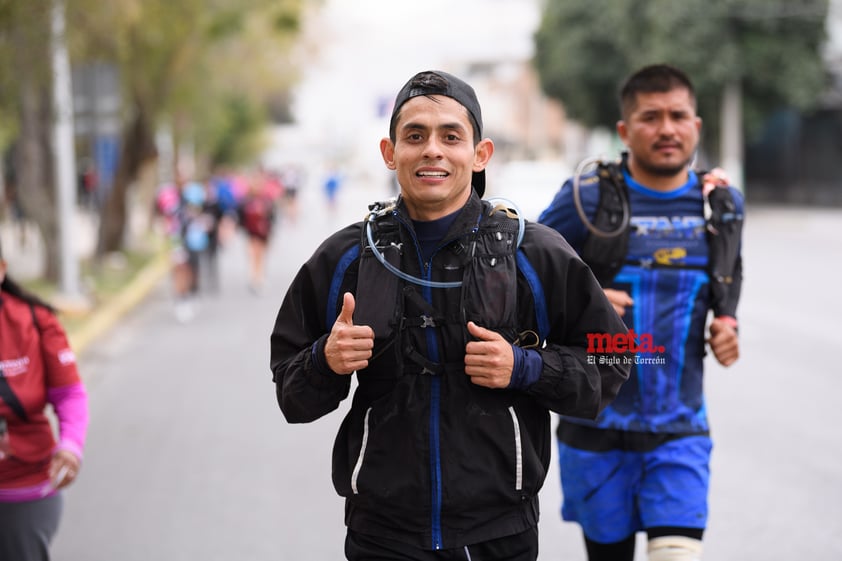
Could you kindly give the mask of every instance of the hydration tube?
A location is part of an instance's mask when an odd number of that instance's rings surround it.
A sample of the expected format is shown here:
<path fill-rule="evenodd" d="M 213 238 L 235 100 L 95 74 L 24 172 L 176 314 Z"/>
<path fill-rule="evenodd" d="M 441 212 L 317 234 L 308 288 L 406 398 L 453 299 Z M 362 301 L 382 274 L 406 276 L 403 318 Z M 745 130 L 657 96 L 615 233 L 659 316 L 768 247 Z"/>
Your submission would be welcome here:
<path fill-rule="evenodd" d="M 373 255 L 386 269 L 402 279 L 417 285 L 433 288 L 457 288 L 462 286 L 462 281 L 445 282 L 431 281 L 413 276 L 402 271 L 387 261 L 383 255 L 377 248 L 372 234 L 371 223 L 372 219 L 381 214 L 392 209 L 392 206 L 384 208 L 375 206 L 368 215 L 365 220 L 365 232 L 368 243 Z M 513 208 L 517 215 L 519 227 L 517 242 L 517 247 L 520 247 L 524 234 L 525 228 L 525 222 L 517 206 L 509 200 L 500 198 L 488 199 L 489 202 L 499 201 L 497 202 L 505 203 Z"/>
<path fill-rule="evenodd" d="M 626 230 L 630 222 L 631 214 L 627 198 L 620 192 L 622 187 L 612 184 L 623 202 L 623 211 L 621 223 L 617 229 L 610 231 L 600 230 L 590 221 L 585 212 L 582 204 L 580 190 L 580 180 L 586 166 L 596 163 L 599 164 L 604 158 L 597 156 L 583 159 L 577 166 L 573 177 L 573 199 L 576 210 L 582 222 L 593 235 L 603 238 L 613 238 L 622 235 Z"/>

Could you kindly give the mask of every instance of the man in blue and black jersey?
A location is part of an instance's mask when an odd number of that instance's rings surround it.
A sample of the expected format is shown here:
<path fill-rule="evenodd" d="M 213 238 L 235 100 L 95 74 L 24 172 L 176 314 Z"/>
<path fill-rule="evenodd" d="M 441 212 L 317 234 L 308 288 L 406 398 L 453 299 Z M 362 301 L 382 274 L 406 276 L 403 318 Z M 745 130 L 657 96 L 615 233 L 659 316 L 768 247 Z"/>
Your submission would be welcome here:
<path fill-rule="evenodd" d="M 687 561 L 700 559 L 702 535 L 706 526 L 711 444 L 703 390 L 703 361 L 707 347 L 725 367 L 739 358 L 736 311 L 741 281 L 740 242 L 743 202 L 740 192 L 728 185 L 720 173 L 698 174 L 691 168 L 701 129 L 693 86 L 683 71 L 667 65 L 651 65 L 628 77 L 620 92 L 621 117 L 616 129 L 627 150 L 620 163 L 600 163 L 596 170 L 574 176 L 564 184 L 538 221 L 559 231 L 593 269 L 610 300 L 636 339 L 619 343 L 637 349 L 629 381 L 623 385 L 616 400 L 593 421 L 561 416 L 558 427 L 559 455 L 563 493 L 562 518 L 582 525 L 589 561 L 633 561 L 636 532 L 646 531 L 650 561 Z M 594 336 L 589 351 L 594 361 L 616 341 Z"/>

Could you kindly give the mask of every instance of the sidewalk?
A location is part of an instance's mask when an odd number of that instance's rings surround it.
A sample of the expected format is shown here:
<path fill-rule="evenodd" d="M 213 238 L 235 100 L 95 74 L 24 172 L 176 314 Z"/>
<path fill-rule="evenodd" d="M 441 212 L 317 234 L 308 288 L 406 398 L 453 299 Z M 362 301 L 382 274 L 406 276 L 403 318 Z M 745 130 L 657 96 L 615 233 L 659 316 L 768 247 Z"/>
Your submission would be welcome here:
<path fill-rule="evenodd" d="M 23 281 L 40 278 L 43 274 L 44 265 L 43 258 L 44 248 L 40 234 L 35 224 L 29 221 L 21 223 L 14 220 L 8 213 L 6 216 L 0 216 L 0 238 L 2 242 L 3 256 L 8 263 L 9 271 L 16 280 Z M 94 254 L 97 238 L 98 221 L 95 215 L 77 208 L 71 231 L 69 235 L 73 242 L 75 252 L 78 259 L 85 259 L 90 257 Z"/>
<path fill-rule="evenodd" d="M 153 257 L 118 293 L 99 304 L 95 303 L 89 311 L 80 312 L 84 319 L 67 328 L 71 346 L 77 355 L 83 354 L 90 344 L 117 322 L 121 317 L 142 301 L 145 296 L 165 277 L 169 270 L 169 260 L 166 251 Z M 33 223 L 22 224 L 5 219 L 0 222 L 0 241 L 10 274 L 17 281 L 26 281 L 41 278 L 44 268 L 43 255 L 44 249 L 40 234 Z M 83 260 L 93 257 L 97 238 L 97 223 L 95 217 L 81 210 L 76 213 L 76 219 L 71 234 L 78 259 Z"/>

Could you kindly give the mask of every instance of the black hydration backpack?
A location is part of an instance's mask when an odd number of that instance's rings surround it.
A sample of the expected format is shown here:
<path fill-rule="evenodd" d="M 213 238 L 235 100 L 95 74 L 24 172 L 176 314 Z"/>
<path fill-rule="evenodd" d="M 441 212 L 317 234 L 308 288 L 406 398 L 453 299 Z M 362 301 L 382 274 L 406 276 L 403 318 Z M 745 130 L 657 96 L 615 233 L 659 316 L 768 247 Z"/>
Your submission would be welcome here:
<path fill-rule="evenodd" d="M 710 276 L 711 290 L 711 307 L 715 316 L 735 316 L 741 289 L 742 271 L 740 250 L 743 216 L 739 213 L 731 191 L 723 181 L 710 177 L 715 188 L 704 194 L 704 215 L 709 253 L 707 270 Z M 598 162 L 596 176 L 599 186 L 599 200 L 597 209 L 581 252 L 582 259 L 588 264 L 603 287 L 609 286 L 626 261 L 631 228 L 628 189 L 622 173 L 625 156 L 622 162 Z M 696 172 L 702 182 L 710 176 L 704 172 Z"/>

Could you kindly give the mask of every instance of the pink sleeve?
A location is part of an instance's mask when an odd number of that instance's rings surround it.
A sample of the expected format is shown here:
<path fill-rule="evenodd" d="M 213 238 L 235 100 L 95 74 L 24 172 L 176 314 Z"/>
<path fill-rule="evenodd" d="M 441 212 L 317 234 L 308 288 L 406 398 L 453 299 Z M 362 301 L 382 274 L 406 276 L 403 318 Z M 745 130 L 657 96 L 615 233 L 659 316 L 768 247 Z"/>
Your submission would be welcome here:
<path fill-rule="evenodd" d="M 67 450 L 73 453 L 81 460 L 83 456 L 83 452 L 89 418 L 87 393 L 82 383 L 70 384 L 72 385 L 48 388 L 47 399 L 54 409 L 59 422 L 59 442 L 56 450 Z"/>

